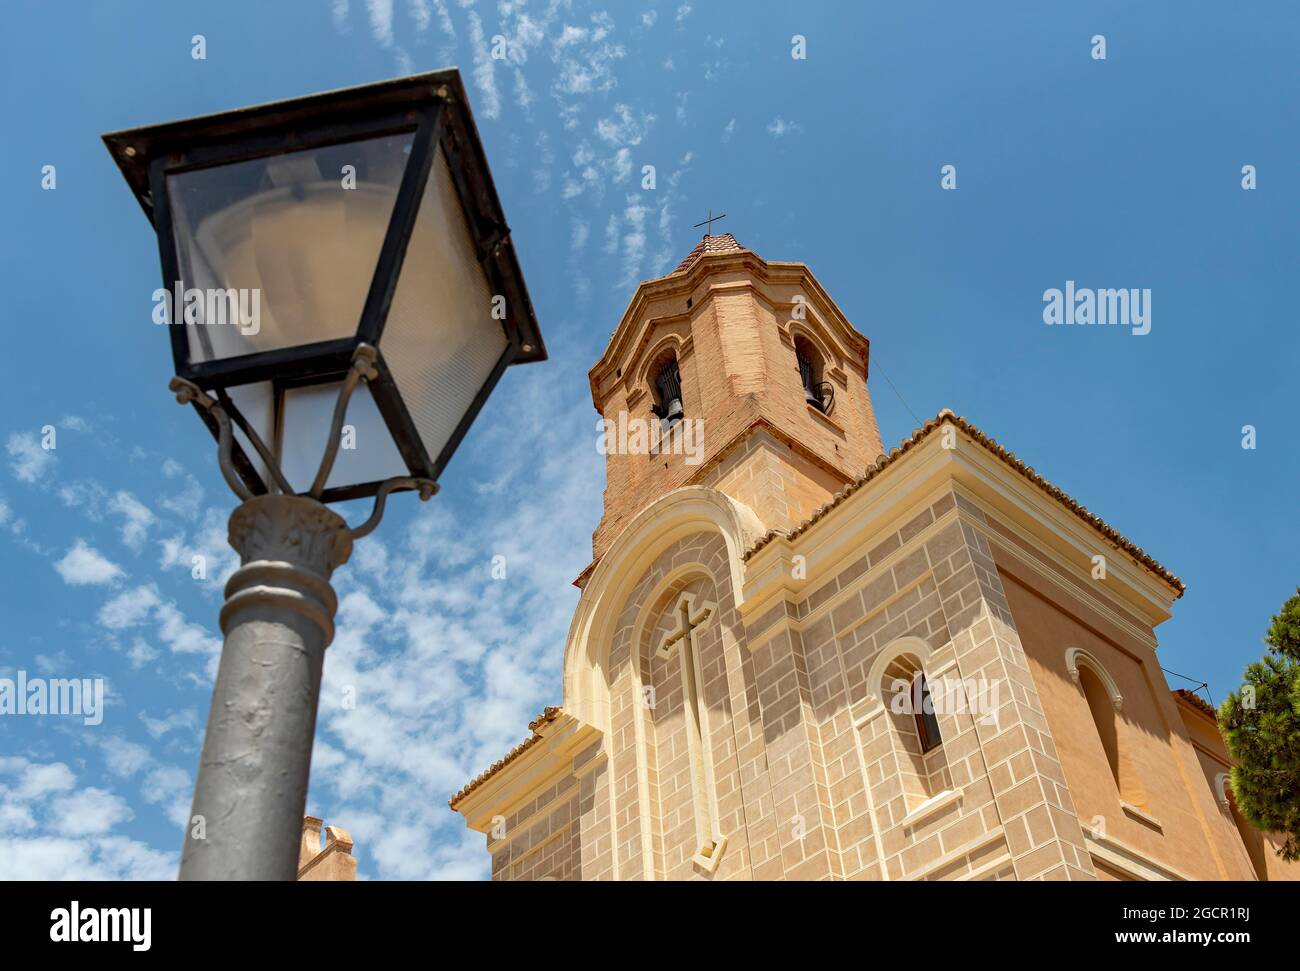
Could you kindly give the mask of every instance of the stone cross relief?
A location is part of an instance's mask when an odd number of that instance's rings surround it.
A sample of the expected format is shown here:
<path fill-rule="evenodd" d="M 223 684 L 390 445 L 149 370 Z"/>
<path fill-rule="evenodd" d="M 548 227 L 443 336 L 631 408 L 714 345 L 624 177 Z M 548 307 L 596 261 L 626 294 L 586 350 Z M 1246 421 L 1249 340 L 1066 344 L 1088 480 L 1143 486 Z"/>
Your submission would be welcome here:
<path fill-rule="evenodd" d="M 696 604 L 694 594 L 683 593 L 670 613 L 677 620 L 676 628 L 664 635 L 656 652 L 657 658 L 668 659 L 676 652 L 681 652 L 679 667 L 683 684 L 683 705 L 686 728 L 692 785 L 697 847 L 693 862 L 711 874 L 716 868 L 726 842 L 719 832 L 707 713 L 700 694 L 702 675 L 696 632 L 716 613 L 716 604 L 709 602 Z"/>

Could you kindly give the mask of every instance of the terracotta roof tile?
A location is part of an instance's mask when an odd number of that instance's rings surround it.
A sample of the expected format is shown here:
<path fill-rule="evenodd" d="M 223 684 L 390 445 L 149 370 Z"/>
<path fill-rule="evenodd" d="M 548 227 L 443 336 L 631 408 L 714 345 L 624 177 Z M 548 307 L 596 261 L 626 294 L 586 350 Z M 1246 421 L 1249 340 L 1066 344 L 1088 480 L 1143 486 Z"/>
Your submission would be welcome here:
<path fill-rule="evenodd" d="M 542 726 L 554 720 L 560 713 L 561 709 L 556 706 L 549 706 L 528 725 L 532 734 L 503 757 L 463 786 L 447 803 L 454 810 L 459 802 L 532 747 L 544 737 L 538 732 Z"/>
<path fill-rule="evenodd" d="M 1164 580 L 1182 596 L 1186 588 L 1181 580 L 1099 517 L 1092 513 L 1063 491 L 1046 480 L 1038 473 L 975 426 L 948 409 L 944 409 L 886 455 L 882 456 L 863 476 L 848 485 L 829 502 L 791 532 L 772 530 L 759 539 L 743 558 L 747 561 L 779 535 L 791 539 L 799 536 L 926 438 L 930 433 L 947 421 L 969 434 L 973 439 L 1043 491 L 1063 504 L 1079 517 Z"/>
<path fill-rule="evenodd" d="M 1210 703 L 1192 691 L 1180 688 L 1174 689 L 1172 693 L 1187 704 L 1217 723 L 1217 713 Z"/>
<path fill-rule="evenodd" d="M 742 252 L 745 248 L 741 246 L 732 234 L 725 233 L 717 235 L 705 235 L 702 239 L 677 267 L 673 272 L 678 273 L 683 272 L 688 269 L 702 256 L 707 254 L 731 252 Z"/>

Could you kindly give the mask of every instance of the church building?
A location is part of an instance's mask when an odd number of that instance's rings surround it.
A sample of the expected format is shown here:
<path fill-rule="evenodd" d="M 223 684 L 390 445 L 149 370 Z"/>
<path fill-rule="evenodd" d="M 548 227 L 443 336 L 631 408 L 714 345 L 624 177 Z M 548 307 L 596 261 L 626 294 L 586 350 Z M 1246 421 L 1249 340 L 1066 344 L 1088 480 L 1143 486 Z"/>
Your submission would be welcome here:
<path fill-rule="evenodd" d="M 1185 589 L 1177 576 L 965 419 L 945 410 L 887 453 L 882 448 L 868 389 L 869 345 L 802 262 L 769 262 L 725 234 L 707 235 L 672 273 L 640 285 L 589 378 L 594 404 L 609 426 L 650 431 L 610 439 L 603 513 L 565 649 L 562 702 L 532 721 L 529 737 L 449 800 L 471 828 L 484 834 L 494 880 L 977 880 L 1293 880 L 1299 867 L 1278 861 L 1271 841 L 1240 818 L 1225 780 L 1231 764 L 1209 706 L 1194 694 L 1170 691 L 1159 664 L 1155 632 Z"/>

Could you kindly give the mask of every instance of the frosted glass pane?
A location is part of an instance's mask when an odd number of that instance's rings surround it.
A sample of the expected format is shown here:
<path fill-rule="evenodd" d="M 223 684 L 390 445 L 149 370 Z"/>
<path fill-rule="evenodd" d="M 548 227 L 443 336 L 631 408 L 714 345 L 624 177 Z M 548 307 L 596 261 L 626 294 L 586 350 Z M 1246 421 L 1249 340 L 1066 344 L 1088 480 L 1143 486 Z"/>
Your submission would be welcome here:
<path fill-rule="evenodd" d="M 439 147 L 424 195 L 379 346 L 431 460 L 436 460 L 508 345 L 501 320 L 492 319 L 492 293 L 477 258 L 444 155 Z"/>
<path fill-rule="evenodd" d="M 270 381 L 231 387 L 226 389 L 231 401 L 269 449 L 275 450 L 275 428 L 274 395 Z M 263 482 L 270 486 L 271 479 L 257 451 L 236 423 L 232 422 L 234 436 Z"/>
<path fill-rule="evenodd" d="M 411 132 L 173 174 L 167 180 L 183 289 L 202 290 L 203 300 L 185 315 L 187 301 L 173 309 L 173 319 L 186 324 L 190 361 L 199 362 L 355 335 L 411 146 Z M 242 324 L 227 308 L 257 312 L 254 324 Z M 351 184 L 344 166 L 354 167 L 355 188 Z M 221 297 L 234 290 L 239 304 Z"/>
<path fill-rule="evenodd" d="M 309 489 L 320 465 L 341 383 L 334 383 L 283 391 L 283 441 L 280 446 L 281 469 L 295 492 L 302 493 Z M 349 402 L 345 424 L 354 430 L 353 448 L 340 447 L 326 487 L 335 488 L 383 480 L 391 477 L 408 475 L 409 471 L 399 452 L 367 386 L 363 383 L 358 385 Z"/>

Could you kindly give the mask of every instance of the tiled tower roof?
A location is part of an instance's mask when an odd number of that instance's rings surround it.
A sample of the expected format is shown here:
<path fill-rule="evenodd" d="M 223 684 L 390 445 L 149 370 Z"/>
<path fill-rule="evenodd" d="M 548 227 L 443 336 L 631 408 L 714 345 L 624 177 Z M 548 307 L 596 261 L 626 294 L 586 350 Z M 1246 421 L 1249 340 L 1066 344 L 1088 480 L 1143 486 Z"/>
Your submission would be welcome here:
<path fill-rule="evenodd" d="M 732 234 L 726 233 L 717 235 L 705 235 L 703 238 L 677 267 L 673 273 L 682 272 L 690 268 L 701 256 L 706 254 L 743 251 L 745 248 L 741 246 Z"/>

